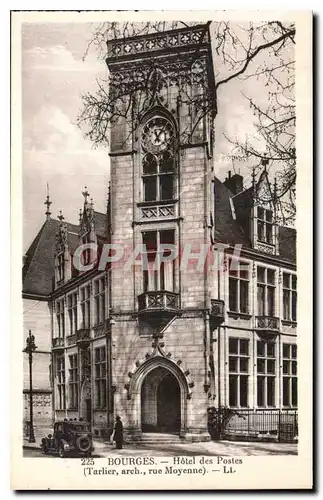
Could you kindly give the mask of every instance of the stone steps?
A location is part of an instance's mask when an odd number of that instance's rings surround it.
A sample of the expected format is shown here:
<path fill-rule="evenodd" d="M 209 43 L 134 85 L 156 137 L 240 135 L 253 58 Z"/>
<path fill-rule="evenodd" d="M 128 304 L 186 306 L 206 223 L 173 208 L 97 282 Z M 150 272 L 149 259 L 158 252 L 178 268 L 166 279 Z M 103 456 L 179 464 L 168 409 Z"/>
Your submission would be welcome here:
<path fill-rule="evenodd" d="M 155 433 L 154 433 L 142 433 L 140 444 L 152 444 L 150 443 L 158 444 L 169 444 L 174 443 L 172 444 L 178 443 L 178 444 L 182 442 L 178 434 Z"/>

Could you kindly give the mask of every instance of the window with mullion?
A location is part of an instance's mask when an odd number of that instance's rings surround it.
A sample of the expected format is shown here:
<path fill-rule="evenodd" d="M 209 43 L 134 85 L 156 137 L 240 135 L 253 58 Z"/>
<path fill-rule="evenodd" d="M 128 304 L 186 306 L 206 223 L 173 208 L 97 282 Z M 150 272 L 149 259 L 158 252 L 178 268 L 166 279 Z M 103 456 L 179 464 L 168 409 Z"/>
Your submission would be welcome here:
<path fill-rule="evenodd" d="M 77 409 L 78 407 L 78 356 L 77 354 L 73 354 L 69 356 L 69 407 L 72 409 Z"/>
<path fill-rule="evenodd" d="M 275 315 L 275 275 L 275 271 L 271 269 L 258 266 L 257 269 L 257 293 L 258 315 L 261 316 L 269 316 L 274 317 Z"/>
<path fill-rule="evenodd" d="M 283 273 L 283 319 L 290 321 L 297 321 L 297 314 L 296 310 L 297 306 L 297 279 L 296 275 L 294 275 L 287 273 Z"/>
<path fill-rule="evenodd" d="M 65 266 L 64 253 L 62 253 L 58 255 L 57 260 L 58 263 L 57 268 L 57 281 L 59 282 L 65 279 Z"/>
<path fill-rule="evenodd" d="M 283 406 L 297 406 L 297 348 L 296 344 L 289 344 L 283 343 Z"/>
<path fill-rule="evenodd" d="M 102 323 L 105 319 L 105 294 L 106 296 L 105 289 L 105 278 L 103 277 L 101 278 L 100 278 L 94 282 L 94 293 L 95 315 L 95 323 L 96 325 Z"/>
<path fill-rule="evenodd" d="M 86 248 L 82 253 L 82 264 L 85 266 L 90 264 L 91 262 L 91 250 L 90 248 Z M 87 234 L 82 237 L 82 243 L 83 245 L 91 243 L 90 238 L 90 234 Z"/>
<path fill-rule="evenodd" d="M 73 293 L 67 297 L 67 305 L 69 321 L 69 334 L 72 335 L 76 333 L 77 329 L 77 293 Z"/>
<path fill-rule="evenodd" d="M 95 376 L 96 398 L 96 408 L 101 409 L 106 408 L 106 394 L 107 388 L 106 377 L 107 371 L 106 350 L 105 346 L 95 349 Z"/>
<path fill-rule="evenodd" d="M 157 201 L 163 201 L 172 200 L 174 197 L 174 160 L 173 155 L 168 151 L 157 154 L 147 153 L 143 158 L 143 171 L 142 178 L 143 182 L 144 200 L 148 202 Z"/>
<path fill-rule="evenodd" d="M 276 375 L 276 343 L 259 340 L 257 342 L 257 403 L 258 407 L 275 407 L 276 401 L 275 393 Z"/>
<path fill-rule="evenodd" d="M 246 262 L 238 261 L 233 259 L 229 259 L 229 307 L 230 311 L 238 312 L 243 313 L 248 313 L 249 295 L 249 266 Z"/>
<path fill-rule="evenodd" d="M 272 210 L 268 210 L 261 207 L 257 207 L 257 237 L 259 241 L 270 244 L 273 244 L 273 214 Z"/>
<path fill-rule="evenodd" d="M 87 285 L 80 290 L 80 299 L 82 318 L 82 323 L 81 328 L 90 328 L 91 324 L 90 300 L 90 285 Z"/>
<path fill-rule="evenodd" d="M 248 407 L 249 368 L 249 339 L 241 339 L 230 337 L 229 340 L 229 407 Z"/>
<path fill-rule="evenodd" d="M 63 338 L 65 337 L 65 326 L 64 307 L 64 299 L 63 299 L 56 301 L 56 313 L 57 323 L 58 333 L 58 337 Z"/>
<path fill-rule="evenodd" d="M 61 356 L 57 358 L 57 386 L 58 400 L 56 405 L 56 409 L 60 410 L 64 410 L 66 407 L 66 403 L 65 382 L 65 363 L 64 356 Z"/>
<path fill-rule="evenodd" d="M 174 261 L 173 259 L 165 262 L 160 262 L 160 257 L 170 255 L 170 251 L 166 250 L 160 250 L 160 245 L 174 245 L 174 241 L 175 235 L 174 230 L 164 230 L 160 231 L 149 231 L 142 233 L 142 238 L 144 249 L 143 262 L 144 260 L 143 281 L 143 285 L 144 291 L 162 291 L 160 290 L 174 291 L 175 270 Z"/>

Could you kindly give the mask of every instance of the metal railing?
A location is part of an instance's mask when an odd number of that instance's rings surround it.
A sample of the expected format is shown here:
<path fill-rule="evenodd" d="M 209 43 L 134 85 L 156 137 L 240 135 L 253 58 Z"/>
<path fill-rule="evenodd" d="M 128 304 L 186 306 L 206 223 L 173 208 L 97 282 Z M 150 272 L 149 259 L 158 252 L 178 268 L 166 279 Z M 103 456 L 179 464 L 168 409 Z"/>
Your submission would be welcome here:
<path fill-rule="evenodd" d="M 280 441 L 291 442 L 295 440 L 298 435 L 298 413 L 296 409 L 242 409 L 234 410 L 233 414 L 227 422 L 224 431 L 224 437 L 237 436 L 243 436 L 257 438 L 275 437 Z"/>

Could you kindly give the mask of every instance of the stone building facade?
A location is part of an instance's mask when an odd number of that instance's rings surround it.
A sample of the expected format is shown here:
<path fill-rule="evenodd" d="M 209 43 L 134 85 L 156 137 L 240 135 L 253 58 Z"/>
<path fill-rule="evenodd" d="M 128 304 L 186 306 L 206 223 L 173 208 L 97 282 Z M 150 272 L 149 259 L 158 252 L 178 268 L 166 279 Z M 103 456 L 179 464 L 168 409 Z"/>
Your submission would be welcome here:
<path fill-rule="evenodd" d="M 216 177 L 217 166 L 213 158 L 214 145 L 213 123 L 215 112 L 212 100 L 214 81 L 211 47 L 207 25 L 109 42 L 107 63 L 110 73 L 110 92 L 117 92 L 116 99 L 124 110 L 112 123 L 110 144 L 111 180 L 107 214 L 98 214 L 88 200 L 87 190 L 78 228 L 63 221 L 55 221 L 53 287 L 48 302 L 51 314 L 53 411 L 55 418 L 86 418 L 96 434 L 104 433 L 118 414 L 122 417 L 126 435 L 133 440 L 140 439 L 148 432 L 171 433 L 187 440 L 209 440 L 207 408 L 224 406 L 252 413 L 252 428 L 256 431 L 261 410 L 295 409 L 297 405 L 296 306 L 296 273 L 295 230 L 278 226 L 276 188 L 270 185 L 265 164 L 260 179 L 254 178 L 251 188 L 244 189 L 242 176 L 234 175 L 222 183 Z M 80 244 L 93 243 L 99 253 L 82 252 L 89 270 L 79 271 L 74 268 L 73 259 Z M 113 244 L 117 257 L 102 269 L 99 265 L 106 244 Z M 123 102 L 123 88 L 131 80 L 134 86 L 131 102 Z"/>

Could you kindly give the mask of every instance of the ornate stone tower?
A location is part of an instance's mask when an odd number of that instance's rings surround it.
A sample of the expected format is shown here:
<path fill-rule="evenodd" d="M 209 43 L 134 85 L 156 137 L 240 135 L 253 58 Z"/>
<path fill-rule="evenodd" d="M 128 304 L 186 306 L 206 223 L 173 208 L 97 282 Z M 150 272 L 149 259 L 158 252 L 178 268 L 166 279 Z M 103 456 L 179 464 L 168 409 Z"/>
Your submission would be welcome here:
<path fill-rule="evenodd" d="M 122 262 L 114 263 L 111 270 L 112 302 L 112 382 L 115 392 L 115 412 L 121 415 L 127 432 L 139 440 L 145 432 L 176 433 L 186 439 L 209 440 L 207 429 L 207 407 L 214 403 L 212 392 L 214 376 L 210 350 L 211 331 L 221 319 L 221 311 L 211 307 L 211 288 L 209 272 L 203 261 L 211 244 L 210 235 L 213 208 L 212 177 L 213 69 L 208 24 L 108 42 L 107 64 L 110 72 L 110 94 L 114 99 L 114 119 L 111 129 L 111 203 L 112 243 L 119 245 L 123 256 Z"/>

